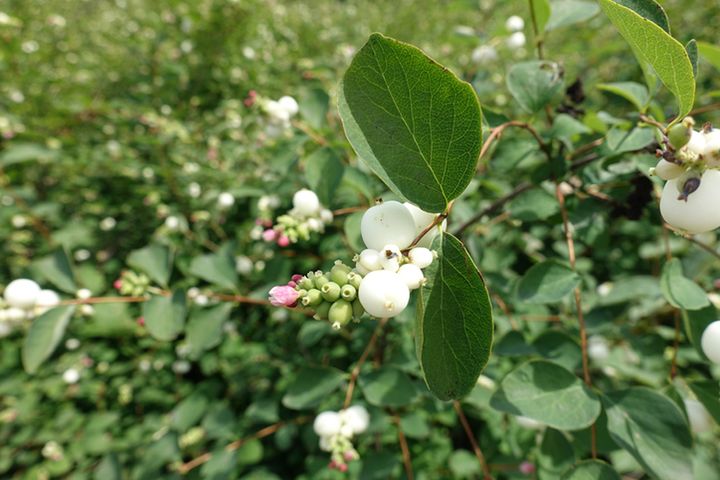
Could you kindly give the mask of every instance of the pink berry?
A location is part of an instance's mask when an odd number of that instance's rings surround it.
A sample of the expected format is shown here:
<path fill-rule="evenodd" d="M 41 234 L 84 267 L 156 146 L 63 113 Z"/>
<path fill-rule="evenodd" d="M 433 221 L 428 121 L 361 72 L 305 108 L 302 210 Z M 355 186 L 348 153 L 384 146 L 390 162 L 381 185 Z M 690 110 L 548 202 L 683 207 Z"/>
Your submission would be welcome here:
<path fill-rule="evenodd" d="M 523 461 L 520 465 L 519 467 L 519 471 L 525 475 L 529 475 L 535 472 L 535 465 L 532 463 L 527 461 Z"/>
<path fill-rule="evenodd" d="M 140 316 L 137 320 L 138 325 L 143 326 L 145 325 L 145 322 L 144 317 Z"/>
<path fill-rule="evenodd" d="M 279 239 L 277 241 L 278 246 L 282 247 L 286 247 L 289 246 L 290 242 L 289 238 L 285 235 L 281 235 Z"/>
<path fill-rule="evenodd" d="M 271 242 L 275 240 L 277 236 L 277 232 L 272 229 L 268 229 L 263 232 L 262 237 L 266 242 Z"/>
<path fill-rule="evenodd" d="M 118 279 L 113 282 L 113 287 L 118 290 L 120 290 L 122 287 L 122 280 L 120 279 Z"/>

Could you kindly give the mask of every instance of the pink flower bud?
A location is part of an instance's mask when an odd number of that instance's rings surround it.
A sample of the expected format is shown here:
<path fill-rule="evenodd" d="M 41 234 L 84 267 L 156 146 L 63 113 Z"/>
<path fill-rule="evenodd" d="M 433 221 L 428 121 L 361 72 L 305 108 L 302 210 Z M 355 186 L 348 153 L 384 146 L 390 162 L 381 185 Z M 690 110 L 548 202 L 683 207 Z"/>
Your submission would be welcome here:
<path fill-rule="evenodd" d="M 519 466 L 519 471 L 525 475 L 529 475 L 535 472 L 535 465 L 532 463 L 527 461 L 523 461 Z"/>
<path fill-rule="evenodd" d="M 277 236 L 277 232 L 271 229 L 268 229 L 263 232 L 262 237 L 266 242 L 271 242 L 275 240 Z"/>
<path fill-rule="evenodd" d="M 291 278 L 292 281 L 297 283 L 298 282 L 304 278 L 304 276 L 299 274 L 293 274 Z"/>
<path fill-rule="evenodd" d="M 341 472 L 347 472 L 348 468 L 347 464 L 342 463 L 344 464 L 338 464 L 337 469 Z"/>
<path fill-rule="evenodd" d="M 122 280 L 120 279 L 118 279 L 113 282 L 113 287 L 118 290 L 120 290 L 122 287 Z"/>
<path fill-rule="evenodd" d="M 145 325 L 145 322 L 144 317 L 140 316 L 137 320 L 138 325 L 143 326 Z"/>
<path fill-rule="evenodd" d="M 331 460 L 328 465 L 328 468 L 332 470 L 336 468 L 337 468 L 337 463 L 333 460 Z"/>
<path fill-rule="evenodd" d="M 297 287 L 297 283 L 293 281 L 289 281 L 287 285 L 293 288 Z"/>
<path fill-rule="evenodd" d="M 290 242 L 289 238 L 285 235 L 281 235 L 278 239 L 277 242 L 278 246 L 282 247 L 286 247 L 289 246 Z"/>
<path fill-rule="evenodd" d="M 299 294 L 293 287 L 286 285 L 281 286 L 274 286 L 269 292 L 269 300 L 273 306 L 278 306 L 293 307 L 296 305 Z"/>

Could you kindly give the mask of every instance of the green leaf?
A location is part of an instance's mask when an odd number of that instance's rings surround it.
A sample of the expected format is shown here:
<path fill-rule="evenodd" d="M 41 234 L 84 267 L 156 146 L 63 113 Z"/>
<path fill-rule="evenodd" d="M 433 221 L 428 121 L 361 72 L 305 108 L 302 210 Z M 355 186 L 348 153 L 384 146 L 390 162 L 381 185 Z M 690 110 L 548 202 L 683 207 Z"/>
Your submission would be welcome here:
<path fill-rule="evenodd" d="M 11 143 L 0 155 L 0 168 L 4 168 L 14 164 L 30 161 L 48 162 L 57 159 L 59 155 L 58 151 L 51 150 L 40 144 L 28 143 Z"/>
<path fill-rule="evenodd" d="M 417 399 L 419 393 L 415 385 L 405 373 L 395 368 L 387 367 L 359 377 L 359 384 L 368 403 L 381 407 L 400 407 L 408 405 Z"/>
<path fill-rule="evenodd" d="M 562 91 L 564 75 L 562 69 L 557 63 L 548 61 L 529 61 L 513 65 L 508 72 L 506 81 L 509 91 L 522 108 L 531 114 L 537 112 L 546 106 Z"/>
<path fill-rule="evenodd" d="M 236 467 L 238 463 L 238 451 L 228 451 L 223 448 L 213 451 L 209 461 L 203 465 L 200 470 L 201 478 L 209 480 L 222 480 L 230 478 L 233 478 L 236 471 Z"/>
<path fill-rule="evenodd" d="M 615 82 L 603 84 L 596 85 L 598 89 L 612 93 L 621 97 L 632 103 L 640 113 L 644 113 L 650 101 L 650 95 L 646 86 L 635 82 Z"/>
<path fill-rule="evenodd" d="M 532 0 L 531 3 L 532 12 L 534 16 L 537 26 L 538 32 L 543 32 L 551 14 L 551 6 L 549 0 Z"/>
<path fill-rule="evenodd" d="M 655 134 L 653 129 L 649 128 L 640 128 L 638 127 L 628 131 L 618 128 L 612 128 L 607 134 L 606 141 L 606 145 L 612 154 L 618 154 L 638 150 L 644 148 L 655 140 Z"/>
<path fill-rule="evenodd" d="M 697 45 L 700 55 L 707 61 L 716 68 L 720 70 L 720 47 L 703 41 L 698 41 Z"/>
<path fill-rule="evenodd" d="M 664 10 L 658 3 L 653 0 L 616 0 L 617 3 L 630 9 L 642 17 L 653 22 L 669 34 L 671 34 L 669 19 L 666 12 Z"/>
<path fill-rule="evenodd" d="M 572 445 L 562 432 L 551 428 L 545 430 L 537 459 L 538 477 L 541 480 L 555 480 L 566 470 L 575 463 L 575 453 Z"/>
<path fill-rule="evenodd" d="M 522 221 L 532 221 L 545 220 L 555 214 L 559 211 L 557 200 L 551 195 L 541 189 L 532 189 L 522 193 L 512 200 L 509 206 L 509 211 L 512 217 Z"/>
<path fill-rule="evenodd" d="M 22 361 L 24 369 L 31 374 L 36 372 L 39 367 L 46 359 L 50 357 L 58 345 L 75 310 L 75 306 L 65 306 L 55 307 L 34 319 L 25 338 L 22 350 Z"/>
<path fill-rule="evenodd" d="M 335 150 L 329 147 L 325 147 L 317 150 L 305 159 L 305 170 L 306 178 L 310 187 L 318 196 L 322 204 L 326 207 L 330 207 L 333 203 L 336 191 L 341 182 L 344 172 L 344 166 L 339 156 Z"/>
<path fill-rule="evenodd" d="M 562 475 L 561 480 L 620 480 L 620 476 L 611 466 L 604 462 L 597 460 L 588 460 L 579 463 L 571 468 Z"/>
<path fill-rule="evenodd" d="M 299 102 L 299 113 L 314 129 L 318 130 L 323 128 L 327 122 L 327 115 L 329 108 L 329 95 L 321 88 L 312 88 L 302 93 Z"/>
<path fill-rule="evenodd" d="M 612 0 L 598 0 L 602 9 L 621 34 L 630 45 L 641 63 L 650 65 L 663 83 L 676 97 L 679 109 L 677 118 L 682 119 L 693 107 L 695 95 L 695 81 L 692 63 L 684 46 L 672 37 L 662 28 L 652 21 L 646 19 L 631 9 Z"/>
<path fill-rule="evenodd" d="M 122 480 L 122 469 L 116 454 L 109 454 L 104 456 L 102 460 L 94 470 L 93 478 L 96 480 Z"/>
<path fill-rule="evenodd" d="M 346 217 L 344 224 L 344 231 L 347 242 L 353 251 L 359 252 L 365 249 L 365 246 L 361 234 L 361 223 L 364 212 L 356 212 Z"/>
<path fill-rule="evenodd" d="M 625 390 L 609 393 L 601 398 L 608 418 L 608 430 L 612 439 L 634 457 L 643 467 L 650 476 L 664 480 L 693 479 L 692 466 L 692 439 L 687 421 L 677 405 L 668 398 L 647 388 L 634 387 Z"/>
<path fill-rule="evenodd" d="M 194 258 L 190 265 L 190 273 L 208 282 L 228 290 L 235 290 L 238 283 L 238 279 L 236 271 L 234 267 L 234 261 L 232 257 L 223 250 L 217 253 L 199 256 Z"/>
<path fill-rule="evenodd" d="M 77 290 L 77 286 L 75 280 L 70 260 L 65 250 L 60 248 L 49 255 L 40 259 L 34 263 L 33 268 L 39 271 L 40 275 L 45 278 L 60 290 L 74 295 Z"/>
<path fill-rule="evenodd" d="M 320 404 L 326 397 L 337 389 L 344 381 L 345 376 L 344 373 L 336 369 L 325 367 L 307 367 L 300 370 L 297 374 L 293 382 L 289 385 L 286 393 L 282 399 L 282 404 L 286 407 L 293 410 L 299 410 L 313 408 Z"/>
<path fill-rule="evenodd" d="M 145 273 L 154 281 L 167 289 L 172 268 L 173 258 L 172 254 L 169 248 L 165 246 L 157 244 L 152 244 L 142 248 L 131 252 L 127 259 L 128 265 L 135 269 Z"/>
<path fill-rule="evenodd" d="M 367 43 L 355 56 L 345 75 L 339 94 L 339 110 L 347 137 L 360 158 L 396 193 L 429 212 L 443 212 L 451 201 L 463 192 L 475 174 L 482 142 L 480 105 L 472 87 L 414 47 L 377 33 L 371 35 Z"/>
<path fill-rule="evenodd" d="M 720 424 L 720 386 L 717 381 L 698 381 L 694 382 L 689 382 L 688 385 L 697 398 L 703 405 L 713 418 L 716 423 Z"/>
<path fill-rule="evenodd" d="M 708 325 L 718 319 L 718 313 L 716 307 L 711 304 L 703 308 L 696 310 L 682 310 L 682 314 L 685 327 L 685 331 L 688 339 L 702 358 L 707 359 L 701 345 L 701 341 L 702 335 Z"/>
<path fill-rule="evenodd" d="M 697 77 L 698 67 L 698 53 L 699 55 L 697 42 L 695 39 L 691 39 L 686 45 L 685 48 L 687 52 L 691 62 L 693 69 L 693 74 Z"/>
<path fill-rule="evenodd" d="M 447 232 L 434 241 L 439 257 L 425 271 L 427 282 L 421 289 L 416 324 L 416 352 L 429 389 L 441 400 L 458 399 L 471 391 L 489 358 L 493 337 L 493 325 L 492 308 L 484 280 L 462 243 Z"/>
<path fill-rule="evenodd" d="M 186 331 L 187 338 L 191 351 L 191 356 L 196 358 L 205 351 L 211 349 L 220 344 L 223 333 L 223 325 L 228 319 L 233 307 L 233 303 L 223 303 L 213 307 L 202 309 L 196 309 L 191 312 Z"/>
<path fill-rule="evenodd" d="M 690 310 L 698 310 L 711 304 L 704 290 L 694 282 L 684 276 L 682 269 L 682 265 L 679 259 L 673 258 L 666 263 L 663 269 L 661 279 L 661 288 L 663 295 L 670 304 L 675 307 Z"/>
<path fill-rule="evenodd" d="M 480 474 L 481 467 L 475 455 L 469 451 L 460 449 L 453 452 L 448 459 L 448 466 L 453 474 L 453 478 L 457 479 L 468 478 L 476 478 Z"/>
<path fill-rule="evenodd" d="M 549 31 L 568 26 L 585 21 L 596 15 L 599 11 L 597 4 L 591 1 L 577 0 L 555 0 L 551 2 L 551 15 L 544 30 Z"/>
<path fill-rule="evenodd" d="M 575 288 L 580 282 L 580 278 L 578 274 L 568 267 L 554 260 L 549 260 L 537 264 L 530 268 L 517 283 L 516 290 L 516 296 L 520 302 L 542 304 L 559 302 Z"/>
<path fill-rule="evenodd" d="M 577 376 L 557 364 L 543 360 L 532 360 L 521 365 L 509 373 L 502 381 L 500 387 L 491 398 L 490 405 L 496 410 L 527 417 L 560 430 L 578 430 L 591 426 L 600 413 L 600 402 L 594 392 L 587 387 Z"/>
<path fill-rule="evenodd" d="M 207 398 L 202 394 L 198 392 L 194 392 L 178 404 L 172 412 L 171 417 L 171 426 L 181 433 L 186 431 L 198 423 L 206 413 L 209 403 Z"/>
<path fill-rule="evenodd" d="M 180 290 L 175 290 L 171 296 L 155 296 L 143 304 L 142 313 L 148 332 L 155 338 L 162 341 L 168 341 L 172 340 L 182 331 L 185 321 L 186 312 L 185 297 L 185 293 Z"/>

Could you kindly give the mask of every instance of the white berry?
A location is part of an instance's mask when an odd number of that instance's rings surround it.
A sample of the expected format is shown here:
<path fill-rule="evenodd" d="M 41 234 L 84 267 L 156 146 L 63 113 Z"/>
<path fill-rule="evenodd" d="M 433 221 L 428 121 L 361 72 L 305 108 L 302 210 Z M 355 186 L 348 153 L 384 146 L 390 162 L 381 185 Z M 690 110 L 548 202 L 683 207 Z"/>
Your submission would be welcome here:
<path fill-rule="evenodd" d="M 355 405 L 341 411 L 340 413 L 342 420 L 345 424 L 349 425 L 352 430 L 353 434 L 360 434 L 366 431 L 369 425 L 370 417 L 368 412 L 363 406 Z"/>
<path fill-rule="evenodd" d="M 434 220 L 437 215 L 435 214 L 426 212 L 413 204 L 405 201 L 404 205 L 412 216 L 415 224 L 415 237 L 419 236 Z M 432 244 L 433 240 L 437 236 L 439 232 L 445 230 L 447 224 L 447 220 L 444 220 L 439 228 L 434 228 L 427 232 L 417 244 L 417 246 L 429 248 Z"/>
<path fill-rule="evenodd" d="M 78 382 L 80 378 L 80 373 L 77 369 L 73 368 L 70 368 L 63 373 L 63 381 L 68 384 L 74 384 Z"/>
<path fill-rule="evenodd" d="M 711 430 L 714 422 L 708 411 L 701 402 L 693 399 L 684 399 L 684 403 L 691 429 L 695 433 L 702 433 Z"/>
<path fill-rule="evenodd" d="M 516 49 L 525 46 L 526 42 L 526 38 L 523 32 L 515 32 L 507 38 L 507 43 L 508 47 Z"/>
<path fill-rule="evenodd" d="M 78 299 L 87 299 L 91 297 L 92 297 L 92 291 L 86 288 L 82 288 L 78 290 L 77 289 L 76 296 Z"/>
<path fill-rule="evenodd" d="M 713 362 L 720 365 L 720 319 L 709 324 L 704 331 L 701 338 L 701 343 L 702 349 L 706 356 Z"/>
<path fill-rule="evenodd" d="M 229 208 L 233 206 L 235 202 L 235 198 L 231 193 L 227 192 L 222 192 L 218 197 L 218 206 L 223 209 Z"/>
<path fill-rule="evenodd" d="M 520 31 L 524 28 L 525 24 L 524 20 L 520 16 L 513 15 L 507 19 L 505 25 L 508 30 L 512 32 Z"/>
<path fill-rule="evenodd" d="M 17 307 L 11 307 L 5 310 L 6 317 L 9 322 L 19 322 L 29 318 L 28 311 Z"/>
<path fill-rule="evenodd" d="M 320 204 L 319 199 L 313 191 L 306 189 L 301 189 L 294 194 L 293 199 L 293 205 L 296 212 L 301 215 L 306 216 L 311 216 L 317 213 L 320 209 Z"/>
<path fill-rule="evenodd" d="M 59 296 L 55 291 L 48 289 L 44 289 L 39 292 L 37 297 L 36 306 L 36 313 L 41 314 L 53 307 L 58 305 L 61 300 Z"/>
<path fill-rule="evenodd" d="M 279 106 L 286 111 L 289 116 L 293 116 L 299 112 L 299 106 L 297 102 L 293 97 L 289 96 L 282 96 L 278 101 Z"/>
<path fill-rule="evenodd" d="M 428 267 L 432 263 L 434 259 L 434 255 L 432 251 L 427 248 L 421 247 L 417 247 L 410 250 L 408 254 L 411 263 L 415 265 L 421 269 Z"/>
<path fill-rule="evenodd" d="M 423 274 L 420 268 L 414 264 L 404 264 L 398 269 L 398 274 L 403 280 L 409 289 L 412 290 L 419 288 L 423 283 L 425 279 Z"/>
<path fill-rule="evenodd" d="M 341 416 L 336 412 L 330 411 L 326 411 L 319 414 L 314 420 L 313 427 L 316 434 L 321 437 L 329 437 L 339 434 L 342 426 L 342 421 Z"/>
<path fill-rule="evenodd" d="M 368 273 L 363 279 L 360 285 L 358 296 L 362 306 L 371 315 L 380 318 L 390 318 L 395 316 L 402 312 L 407 306 L 409 299 L 409 289 L 398 274 L 387 270 L 379 270 Z"/>
<path fill-rule="evenodd" d="M 384 246 L 379 253 L 379 261 L 382 268 L 389 271 L 393 272 L 397 272 L 400 267 L 400 261 L 402 257 L 402 254 L 398 246 L 389 244 Z"/>
<path fill-rule="evenodd" d="M 716 207 L 720 204 L 720 171 L 714 170 L 707 170 L 702 175 L 699 186 L 696 190 L 688 195 L 686 200 L 679 198 L 684 182 L 689 181 L 686 174 L 677 179 L 668 181 L 663 190 L 660 203 L 660 211 L 666 222 L 678 229 L 694 234 L 710 231 L 720 227 L 720 209 Z"/>
<path fill-rule="evenodd" d="M 368 248 L 380 251 L 386 244 L 393 244 L 402 249 L 408 247 L 415 238 L 415 224 L 411 213 L 401 203 L 394 201 L 387 201 L 368 209 L 363 216 L 361 222 L 361 233 L 363 241 Z"/>
<path fill-rule="evenodd" d="M 357 264 L 363 268 L 367 272 L 376 270 L 380 270 L 382 266 L 380 262 L 380 255 L 378 251 L 371 249 L 365 249 L 360 253 L 358 257 Z"/>
<path fill-rule="evenodd" d="M 38 284 L 32 280 L 26 279 L 16 279 L 6 286 L 4 293 L 4 298 L 9 306 L 24 309 L 30 309 L 36 304 L 37 298 L 41 290 Z"/>
<path fill-rule="evenodd" d="M 654 170 L 655 175 L 659 177 L 664 180 L 671 180 L 676 178 L 682 175 L 685 169 L 681 166 L 675 163 L 669 162 L 663 159 L 661 159 L 656 166 Z"/>

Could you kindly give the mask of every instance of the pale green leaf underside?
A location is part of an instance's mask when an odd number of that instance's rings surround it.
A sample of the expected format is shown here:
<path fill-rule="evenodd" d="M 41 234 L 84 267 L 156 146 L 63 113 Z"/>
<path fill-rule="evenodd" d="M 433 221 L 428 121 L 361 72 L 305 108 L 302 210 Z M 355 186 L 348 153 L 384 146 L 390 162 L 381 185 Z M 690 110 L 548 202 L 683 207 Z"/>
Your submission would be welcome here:
<path fill-rule="evenodd" d="M 716 68 L 720 70 L 720 47 L 703 41 L 698 41 L 697 45 L 700 55 L 707 61 Z"/>
<path fill-rule="evenodd" d="M 339 93 L 339 110 L 347 137 L 360 158 L 396 193 L 429 212 L 442 212 L 450 201 L 459 196 L 465 189 L 475 173 L 482 141 L 480 106 L 472 87 L 414 47 L 379 34 L 373 34 L 363 48 L 357 53 L 345 75 Z"/>
<path fill-rule="evenodd" d="M 667 262 L 664 267 L 661 278 L 661 291 L 668 302 L 675 307 L 690 310 L 698 310 L 711 304 L 704 290 L 694 282 L 684 276 L 680 260 L 674 258 Z"/>
<path fill-rule="evenodd" d="M 435 243 L 440 257 L 425 271 L 428 281 L 422 289 L 418 307 L 416 330 L 416 345 L 418 358 L 421 364 L 428 387 L 439 398 L 445 400 L 460 398 L 471 391 L 489 358 L 493 337 L 493 317 L 488 293 L 483 279 L 462 243 L 450 234 L 444 234 Z"/>
<path fill-rule="evenodd" d="M 646 19 L 634 11 L 611 0 L 599 0 L 602 9 L 621 34 L 631 46 L 641 62 L 649 63 L 662 82 L 674 95 L 678 101 L 679 111 L 677 118 L 683 118 L 693 107 L 695 95 L 695 83 L 692 64 L 685 47 L 671 36 L 653 21 Z"/>
<path fill-rule="evenodd" d="M 524 416 L 560 430 L 578 430 L 590 426 L 600 414 L 600 402 L 595 394 L 573 373 L 554 363 L 543 360 L 535 360 L 523 364 L 511 372 L 502 380 L 501 385 L 491 399 L 490 404 L 494 409 L 520 416 Z"/>
<path fill-rule="evenodd" d="M 155 296 L 143 304 L 142 312 L 146 327 L 149 333 L 155 338 L 162 341 L 166 341 L 173 340 L 182 330 L 184 326 L 186 313 L 185 296 L 184 292 L 177 290 L 170 296 Z"/>
<path fill-rule="evenodd" d="M 22 362 L 25 369 L 28 373 L 35 373 L 41 364 L 53 353 L 63 336 L 69 322 L 75 310 L 74 305 L 57 307 L 47 311 L 33 321 L 25 339 L 22 350 Z"/>

